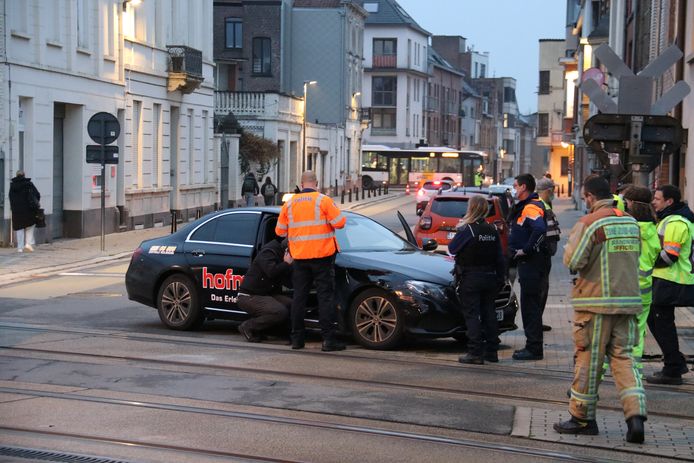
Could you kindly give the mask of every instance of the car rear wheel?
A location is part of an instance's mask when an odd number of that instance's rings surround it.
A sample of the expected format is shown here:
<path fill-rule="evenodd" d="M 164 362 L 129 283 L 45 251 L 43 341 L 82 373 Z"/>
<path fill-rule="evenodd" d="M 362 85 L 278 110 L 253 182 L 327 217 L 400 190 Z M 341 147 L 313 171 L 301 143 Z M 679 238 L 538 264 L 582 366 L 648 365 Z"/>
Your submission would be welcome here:
<path fill-rule="evenodd" d="M 352 305 L 350 313 L 350 323 L 353 335 L 356 341 L 367 348 L 384 350 L 393 348 L 399 344 L 403 336 L 404 326 L 404 318 L 390 295 L 379 289 L 370 289 L 358 295 Z"/>
<path fill-rule="evenodd" d="M 193 282 L 187 277 L 183 275 L 172 275 L 165 280 L 160 287 L 157 300 L 158 311 L 161 321 L 169 328 L 177 330 L 189 330 L 197 328 L 201 326 L 204 320 L 203 316 L 200 310 L 197 292 Z"/>

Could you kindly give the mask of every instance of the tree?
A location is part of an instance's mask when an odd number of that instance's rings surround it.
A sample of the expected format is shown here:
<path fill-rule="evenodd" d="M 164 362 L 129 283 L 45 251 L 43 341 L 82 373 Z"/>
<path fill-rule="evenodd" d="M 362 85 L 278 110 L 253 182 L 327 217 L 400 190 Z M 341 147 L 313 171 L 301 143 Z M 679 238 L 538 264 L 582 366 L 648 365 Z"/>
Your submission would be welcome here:
<path fill-rule="evenodd" d="M 259 177 L 264 176 L 269 170 L 273 161 L 279 157 L 279 149 L 273 142 L 269 140 L 246 131 L 242 131 L 239 150 L 239 166 L 244 175 L 253 170 L 253 164 L 257 166 L 255 170 Z"/>

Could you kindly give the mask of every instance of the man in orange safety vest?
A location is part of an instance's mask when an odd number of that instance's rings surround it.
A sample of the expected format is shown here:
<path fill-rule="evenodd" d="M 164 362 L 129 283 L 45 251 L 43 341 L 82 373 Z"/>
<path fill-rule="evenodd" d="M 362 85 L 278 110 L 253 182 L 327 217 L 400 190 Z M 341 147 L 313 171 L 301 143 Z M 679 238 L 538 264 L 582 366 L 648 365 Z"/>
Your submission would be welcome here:
<path fill-rule="evenodd" d="M 334 231 L 345 226 L 346 218 L 331 198 L 318 192 L 316 174 L 311 171 L 305 171 L 301 178 L 302 190 L 283 205 L 275 230 L 277 236 L 288 237 L 290 254 L 294 260 L 292 280 L 294 291 L 290 317 L 291 327 L 292 349 L 300 349 L 304 347 L 305 337 L 304 319 L 306 310 L 306 303 L 311 287 L 315 282 L 319 306 L 319 320 L 323 339 L 322 350 L 327 351 L 345 350 L 345 346 L 336 340 L 337 324 L 337 312 L 334 299 L 335 287 L 335 255 L 338 249 Z"/>

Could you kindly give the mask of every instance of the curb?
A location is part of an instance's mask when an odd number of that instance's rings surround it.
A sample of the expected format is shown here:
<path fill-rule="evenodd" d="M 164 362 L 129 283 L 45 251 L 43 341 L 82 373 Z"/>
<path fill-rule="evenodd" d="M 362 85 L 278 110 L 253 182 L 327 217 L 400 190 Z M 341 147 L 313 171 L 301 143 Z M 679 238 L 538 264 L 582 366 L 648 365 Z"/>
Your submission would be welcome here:
<path fill-rule="evenodd" d="M 363 203 L 359 203 L 353 204 L 344 208 L 349 210 L 353 210 L 368 206 L 374 204 L 380 203 L 389 200 L 397 198 L 404 195 L 404 193 L 396 193 L 392 194 L 386 195 L 376 199 Z M 338 204 L 338 207 L 343 206 L 340 204 Z"/>

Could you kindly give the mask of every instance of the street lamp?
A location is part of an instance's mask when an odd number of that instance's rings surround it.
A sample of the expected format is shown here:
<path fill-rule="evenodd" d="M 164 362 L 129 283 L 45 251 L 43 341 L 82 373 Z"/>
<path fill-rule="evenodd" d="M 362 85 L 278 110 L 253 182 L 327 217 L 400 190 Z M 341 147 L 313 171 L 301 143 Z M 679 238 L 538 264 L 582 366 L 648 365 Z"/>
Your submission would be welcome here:
<path fill-rule="evenodd" d="M 303 81 L 303 98 L 304 102 L 303 121 L 303 125 L 302 129 L 303 135 L 303 145 L 302 168 L 302 172 L 306 170 L 307 153 L 306 140 L 306 129 L 307 107 L 307 94 L 308 86 L 311 85 L 317 84 L 317 81 Z"/>
<path fill-rule="evenodd" d="M 124 12 L 127 11 L 127 7 L 129 4 L 135 6 L 140 4 L 141 2 L 141 0 L 123 0 L 122 4 L 122 8 Z"/>

